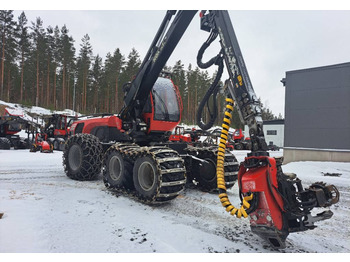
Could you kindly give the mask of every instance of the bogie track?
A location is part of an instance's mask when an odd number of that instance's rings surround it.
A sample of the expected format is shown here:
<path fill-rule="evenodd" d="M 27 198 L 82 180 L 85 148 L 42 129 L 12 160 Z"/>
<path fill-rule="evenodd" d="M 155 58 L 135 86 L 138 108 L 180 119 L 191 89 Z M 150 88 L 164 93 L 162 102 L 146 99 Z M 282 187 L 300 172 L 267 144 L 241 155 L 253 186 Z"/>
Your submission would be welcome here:
<path fill-rule="evenodd" d="M 141 147 L 135 144 L 120 143 L 116 143 L 107 150 L 105 155 L 103 167 L 103 181 L 107 188 L 124 193 L 136 198 L 141 201 L 149 204 L 165 202 L 174 199 L 183 191 L 186 181 L 185 168 L 183 159 L 179 156 L 177 152 L 165 146 L 149 146 Z"/>

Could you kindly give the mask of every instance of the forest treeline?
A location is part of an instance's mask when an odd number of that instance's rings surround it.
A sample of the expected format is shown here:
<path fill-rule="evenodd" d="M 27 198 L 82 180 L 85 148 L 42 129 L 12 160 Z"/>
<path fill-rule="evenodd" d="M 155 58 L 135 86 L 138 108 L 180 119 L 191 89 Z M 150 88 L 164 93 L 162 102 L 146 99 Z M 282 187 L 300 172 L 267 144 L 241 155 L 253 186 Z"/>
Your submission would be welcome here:
<path fill-rule="evenodd" d="M 79 51 L 74 48 L 75 39 L 70 34 L 67 25 L 44 28 L 42 19 L 38 16 L 35 21 L 29 22 L 23 11 L 18 18 L 15 18 L 12 10 L 0 10 L 0 39 L 1 55 L 0 74 L 0 99 L 8 102 L 45 107 L 53 110 L 72 109 L 84 114 L 97 113 L 118 113 L 122 107 L 124 94 L 121 87 L 135 76 L 141 64 L 140 54 L 133 47 L 127 56 L 118 48 L 108 53 L 104 59 L 98 54 L 94 54 L 89 35 L 85 34 L 81 40 Z M 179 59 L 173 66 L 166 66 L 165 70 L 171 72 L 173 82 L 179 87 L 183 102 L 183 123 L 194 124 L 198 105 L 212 81 L 213 76 L 209 76 L 208 72 L 200 70 L 190 64 L 186 67 Z M 221 122 L 224 99 L 223 94 L 219 94 L 217 99 L 220 111 L 217 122 Z M 278 118 L 267 108 L 263 107 L 263 119 L 273 119 Z M 236 113 L 233 118 L 233 127 L 238 128 L 242 126 Z"/>

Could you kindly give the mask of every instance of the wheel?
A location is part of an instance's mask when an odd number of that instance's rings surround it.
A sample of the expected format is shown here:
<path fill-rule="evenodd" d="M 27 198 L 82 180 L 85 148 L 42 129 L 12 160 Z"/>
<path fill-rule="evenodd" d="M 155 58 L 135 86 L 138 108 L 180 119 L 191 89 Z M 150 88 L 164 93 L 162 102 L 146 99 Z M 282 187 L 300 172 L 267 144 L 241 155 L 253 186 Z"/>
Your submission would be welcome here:
<path fill-rule="evenodd" d="M 216 147 L 206 147 L 202 148 L 196 147 L 190 147 L 188 151 L 189 155 L 193 155 L 197 158 L 192 159 L 191 165 L 186 161 L 187 166 L 186 168 L 190 178 L 195 180 L 196 187 L 201 190 L 205 192 L 212 192 L 217 190 L 217 176 L 216 172 L 217 166 L 216 164 L 217 160 L 218 149 L 216 145 Z M 234 155 L 226 148 L 225 155 L 224 166 L 225 184 L 227 189 L 231 188 L 234 184 L 237 179 L 237 172 L 239 168 L 239 165 Z M 205 162 L 198 161 L 197 159 L 205 160 Z M 191 185 L 192 180 L 187 182 Z"/>
<path fill-rule="evenodd" d="M 63 163 L 65 172 L 68 177 L 75 180 L 79 180 L 83 181 L 96 179 L 99 174 L 100 174 L 102 165 L 102 147 L 98 138 L 90 134 L 77 134 L 68 139 L 63 153 Z"/>
<path fill-rule="evenodd" d="M 9 139 L 5 137 L 0 137 L 0 149 L 9 150 L 11 147 L 11 143 Z"/>
<path fill-rule="evenodd" d="M 53 144 L 53 148 L 54 150 L 58 150 L 59 148 L 59 144 L 58 140 L 54 140 Z"/>
<path fill-rule="evenodd" d="M 141 157 L 136 160 L 134 164 L 133 173 L 133 180 L 135 188 L 139 198 L 145 200 L 152 200 L 157 194 L 159 189 L 160 183 L 160 173 L 154 160 L 148 156 L 144 156 L 146 157 Z"/>
<path fill-rule="evenodd" d="M 35 152 L 39 149 L 38 148 L 36 144 L 32 144 L 30 148 L 30 152 Z"/>
<path fill-rule="evenodd" d="M 241 143 L 237 143 L 235 146 L 235 149 L 238 150 L 243 150 L 243 145 Z"/>
<path fill-rule="evenodd" d="M 54 149 L 52 144 L 50 144 L 50 153 L 53 153 Z"/>
<path fill-rule="evenodd" d="M 110 189 L 116 189 L 120 188 L 133 189 L 133 183 L 132 164 L 123 158 L 120 152 L 118 152 L 113 146 L 106 152 L 103 173 L 103 180 L 106 187 Z"/>
<path fill-rule="evenodd" d="M 199 172 L 196 177 L 197 178 L 198 186 L 201 190 L 205 191 L 209 191 L 217 188 L 217 187 L 216 165 L 213 159 L 207 158 L 203 158 L 203 160 L 208 161 L 203 163 L 202 163 L 199 168 Z"/>

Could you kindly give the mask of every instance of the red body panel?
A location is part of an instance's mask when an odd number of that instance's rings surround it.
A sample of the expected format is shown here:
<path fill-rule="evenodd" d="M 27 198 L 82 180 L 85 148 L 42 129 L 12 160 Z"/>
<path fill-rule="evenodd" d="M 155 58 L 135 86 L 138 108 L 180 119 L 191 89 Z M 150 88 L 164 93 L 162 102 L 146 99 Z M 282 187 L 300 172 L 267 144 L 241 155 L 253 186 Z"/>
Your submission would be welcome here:
<path fill-rule="evenodd" d="M 167 132 L 172 130 L 178 125 L 181 120 L 182 108 L 182 101 L 177 87 L 172 83 L 176 96 L 176 101 L 179 107 L 179 117 L 178 121 L 161 121 L 154 119 L 154 103 L 153 98 L 151 93 L 150 97 L 151 107 L 151 112 L 143 113 L 142 117 L 144 121 L 147 125 L 147 134 L 154 132 Z M 85 123 L 83 128 L 82 133 L 91 133 L 94 128 L 100 126 L 116 127 L 120 132 L 126 132 L 122 128 L 123 121 L 116 115 L 111 116 L 97 117 L 93 118 L 89 118 L 84 120 L 76 121 L 72 124 L 70 128 L 71 134 L 75 134 L 75 129 L 79 123 Z"/>
<path fill-rule="evenodd" d="M 233 135 L 233 139 L 234 141 L 239 140 L 240 140 L 244 139 L 244 135 L 242 131 L 242 129 L 236 129 Z"/>
<path fill-rule="evenodd" d="M 67 132 L 66 130 L 59 129 L 55 129 L 54 131 L 54 135 L 57 136 L 66 136 Z"/>
<path fill-rule="evenodd" d="M 35 144 L 39 147 L 40 147 L 42 152 L 47 153 L 52 153 L 52 148 L 50 144 L 46 141 L 44 140 L 47 140 L 47 134 L 43 135 L 39 133 L 37 133 L 35 139 Z"/>
<path fill-rule="evenodd" d="M 271 166 L 267 165 L 248 169 L 248 171 L 242 164 L 238 174 L 238 179 L 242 193 L 259 192 L 259 201 L 258 208 L 250 214 L 251 219 L 250 222 L 252 226 L 261 225 L 270 227 L 274 227 L 281 231 L 283 224 L 282 214 L 283 206 L 283 200 L 276 190 L 275 188 L 278 188 L 277 175 L 276 163 L 275 159 L 271 157 L 254 157 L 263 160 L 267 158 Z M 271 188 L 269 185 L 269 180 L 271 184 Z"/>
<path fill-rule="evenodd" d="M 78 121 L 74 122 L 70 128 L 70 130 L 74 135 L 76 126 L 80 123 L 85 123 L 82 132 L 85 133 L 91 133 L 91 132 L 95 127 L 102 126 L 115 127 L 121 131 L 121 132 L 125 131 L 121 129 L 122 127 L 122 120 L 118 117 L 114 115 L 111 116 L 101 117 L 92 118 Z"/>

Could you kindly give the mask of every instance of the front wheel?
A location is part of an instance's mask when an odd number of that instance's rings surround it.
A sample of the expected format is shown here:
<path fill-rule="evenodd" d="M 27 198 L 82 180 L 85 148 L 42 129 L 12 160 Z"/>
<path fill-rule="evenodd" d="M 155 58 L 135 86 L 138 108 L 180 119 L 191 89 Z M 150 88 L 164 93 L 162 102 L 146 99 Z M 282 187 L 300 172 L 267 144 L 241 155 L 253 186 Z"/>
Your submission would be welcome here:
<path fill-rule="evenodd" d="M 90 134 L 78 134 L 71 137 L 67 140 L 63 154 L 63 163 L 65 172 L 68 177 L 75 180 L 79 180 L 83 181 L 96 179 L 99 174 L 100 174 L 102 165 L 102 147 L 98 138 Z"/>
<path fill-rule="evenodd" d="M 8 138 L 2 137 L 0 137 L 0 149 L 2 149 L 9 150 L 11 147 L 11 142 Z"/>

